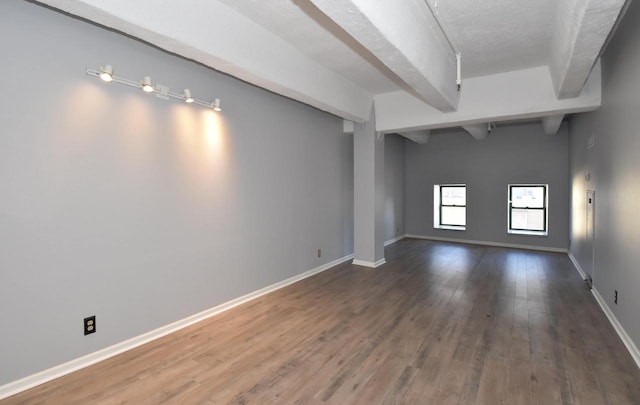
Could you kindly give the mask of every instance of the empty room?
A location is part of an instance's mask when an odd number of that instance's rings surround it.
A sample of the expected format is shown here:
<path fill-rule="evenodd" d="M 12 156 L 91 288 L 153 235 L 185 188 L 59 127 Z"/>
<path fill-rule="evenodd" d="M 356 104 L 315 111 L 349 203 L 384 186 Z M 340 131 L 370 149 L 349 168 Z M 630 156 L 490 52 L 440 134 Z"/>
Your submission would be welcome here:
<path fill-rule="evenodd" d="M 629 0 L 330 0 L 188 0 L 184 1 L 4 0 L 0 2 L 1 87 L 4 95 L 0 108 L 0 404 L 572 404 L 640 404 L 640 203 L 640 3 Z"/>

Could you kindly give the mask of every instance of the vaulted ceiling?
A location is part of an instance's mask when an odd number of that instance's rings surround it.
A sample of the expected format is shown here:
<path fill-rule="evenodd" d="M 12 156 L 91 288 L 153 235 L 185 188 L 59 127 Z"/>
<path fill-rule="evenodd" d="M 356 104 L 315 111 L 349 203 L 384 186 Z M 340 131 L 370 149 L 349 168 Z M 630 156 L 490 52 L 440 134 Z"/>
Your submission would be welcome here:
<path fill-rule="evenodd" d="M 625 7 L 626 0 L 398 0 L 194 0 L 172 1 L 144 0 L 38 0 L 40 2 L 120 31 L 244 80 L 352 121 L 360 122 L 368 119 L 371 108 L 375 105 L 377 131 L 398 132 L 417 142 L 427 142 L 430 129 L 462 126 L 477 139 L 485 138 L 487 122 L 540 119 L 547 133 L 556 132 L 564 115 L 599 108 L 601 98 L 599 55 Z M 461 87 L 457 88 L 457 57 L 459 52 Z"/>

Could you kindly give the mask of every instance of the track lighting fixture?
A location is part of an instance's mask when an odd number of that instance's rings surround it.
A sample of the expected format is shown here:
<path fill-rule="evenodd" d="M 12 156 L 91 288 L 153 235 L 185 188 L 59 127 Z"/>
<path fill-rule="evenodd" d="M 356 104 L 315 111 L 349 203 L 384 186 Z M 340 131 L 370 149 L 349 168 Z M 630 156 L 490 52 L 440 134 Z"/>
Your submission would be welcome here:
<path fill-rule="evenodd" d="M 141 83 L 142 90 L 145 92 L 150 93 L 154 92 L 154 88 L 152 84 L 151 79 L 150 77 L 146 76 Z"/>
<path fill-rule="evenodd" d="M 184 92 L 184 101 L 187 103 L 193 103 L 194 101 L 194 100 L 189 89 L 185 89 Z"/>
<path fill-rule="evenodd" d="M 100 73 L 99 76 L 103 81 L 107 82 L 111 82 L 113 79 L 113 67 L 110 65 L 106 65 L 100 69 Z"/>
<path fill-rule="evenodd" d="M 184 89 L 183 93 L 175 93 L 170 91 L 168 87 L 153 83 L 150 76 L 146 76 L 139 82 L 115 76 L 113 73 L 114 69 L 112 65 L 106 65 L 98 70 L 90 69 L 86 69 L 86 75 L 97 77 L 106 82 L 114 82 L 136 88 L 141 89 L 145 92 L 154 94 L 159 98 L 167 100 L 171 98 L 183 101 L 189 104 L 195 104 L 213 109 L 215 111 L 221 111 L 221 102 L 218 97 L 212 102 L 206 102 L 193 98 L 192 94 L 190 89 Z"/>
<path fill-rule="evenodd" d="M 211 106 L 214 110 L 215 111 L 221 111 L 221 103 L 220 99 L 216 98 L 212 104 Z"/>

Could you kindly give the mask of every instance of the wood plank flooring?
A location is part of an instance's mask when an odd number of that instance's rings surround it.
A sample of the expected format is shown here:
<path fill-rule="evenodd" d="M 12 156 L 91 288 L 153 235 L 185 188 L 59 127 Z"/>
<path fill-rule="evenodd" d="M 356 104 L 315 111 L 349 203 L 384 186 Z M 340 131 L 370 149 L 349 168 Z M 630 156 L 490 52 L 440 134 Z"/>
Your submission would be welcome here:
<path fill-rule="evenodd" d="M 503 404 L 640 404 L 640 372 L 566 255 L 405 239 L 386 248 L 387 264 L 376 270 L 345 264 L 255 300 L 203 322 L 103 362 L 4 400 L 0 404 L 223 404 Z"/>

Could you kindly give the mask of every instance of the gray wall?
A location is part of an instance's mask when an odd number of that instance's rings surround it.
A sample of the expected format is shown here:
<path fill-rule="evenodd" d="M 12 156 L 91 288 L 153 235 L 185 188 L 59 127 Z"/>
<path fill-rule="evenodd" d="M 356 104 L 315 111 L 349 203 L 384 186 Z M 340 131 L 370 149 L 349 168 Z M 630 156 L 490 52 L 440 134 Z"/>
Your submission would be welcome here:
<path fill-rule="evenodd" d="M 0 326 L 0 385 L 124 340 L 353 253 L 353 138 L 342 134 L 342 120 L 262 90 L 128 38 L 21 0 L 0 1 L 0 48 L 2 52 L 0 131 Z M 118 75 L 137 80 L 145 75 L 178 91 L 188 86 L 197 99 L 222 98 L 224 111 L 220 115 L 206 109 L 157 99 L 138 90 L 85 76 L 84 67 L 96 67 L 112 63 Z M 83 337 L 82 318 L 97 315 L 97 334 Z"/>
<path fill-rule="evenodd" d="M 598 291 L 637 346 L 640 346 L 640 295 L 636 292 L 640 282 L 640 217 L 638 213 L 640 197 L 640 75 L 640 24 L 640 3 L 633 1 L 612 41 L 603 56 L 603 105 L 597 112 L 576 116 L 570 121 L 572 198 L 571 252 L 586 271 L 591 269 L 591 251 L 585 247 L 586 226 L 585 197 L 587 189 L 596 190 L 595 217 L 595 252 L 594 287 Z M 587 138 L 595 133 L 595 147 L 586 149 Z M 618 305 L 613 302 L 615 289 L 619 294 Z M 585 176 L 591 172 L 591 180 L 587 182 Z"/>
<path fill-rule="evenodd" d="M 569 208 L 568 143 L 567 127 L 564 123 L 557 135 L 544 135 L 540 123 L 496 128 L 484 141 L 477 141 L 464 131 L 431 135 L 429 142 L 425 146 L 406 142 L 406 233 L 425 236 L 564 249 L 568 248 Z M 549 184 L 549 236 L 516 235 L 507 233 L 507 189 L 509 183 L 538 183 Z M 467 185 L 467 226 L 465 231 L 433 229 L 433 185 L 462 182 Z"/>
<path fill-rule="evenodd" d="M 395 134 L 385 135 L 385 193 L 384 216 L 385 226 L 384 230 L 385 242 L 405 233 L 405 226 L 404 222 L 405 216 L 404 202 L 405 194 L 405 141 L 403 137 Z"/>

